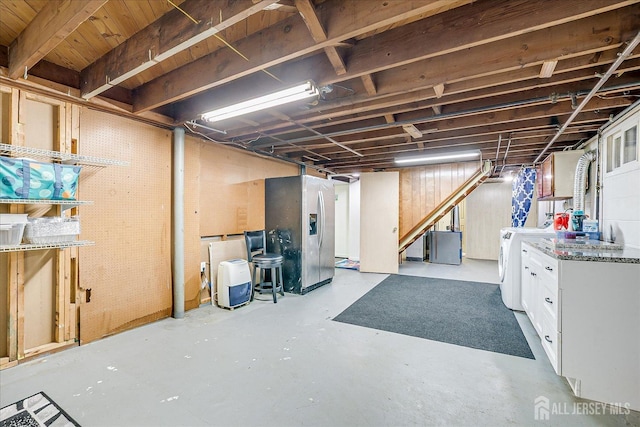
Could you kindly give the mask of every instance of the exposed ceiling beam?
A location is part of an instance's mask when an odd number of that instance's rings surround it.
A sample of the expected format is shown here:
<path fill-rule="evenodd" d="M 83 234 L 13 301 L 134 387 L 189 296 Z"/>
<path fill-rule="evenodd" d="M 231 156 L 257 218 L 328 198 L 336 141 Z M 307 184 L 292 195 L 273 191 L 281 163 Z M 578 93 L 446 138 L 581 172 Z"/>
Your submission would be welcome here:
<path fill-rule="evenodd" d="M 366 41 L 356 44 L 351 50 L 352 55 L 366 51 L 367 55 L 359 62 L 353 62 L 350 56 L 348 72 L 342 76 L 336 76 L 332 68 L 315 56 L 289 65 L 285 68 L 276 67 L 272 70 L 290 81 L 300 81 L 313 69 L 315 82 L 322 85 L 344 82 L 352 78 L 358 77 L 363 73 L 376 73 L 376 86 L 378 95 L 396 92 L 411 91 L 427 86 L 433 86 L 441 83 L 443 69 L 447 70 L 447 84 L 475 76 L 489 75 L 497 72 L 516 71 L 528 66 L 539 66 L 545 60 L 561 56 L 568 58 L 610 49 L 618 46 L 634 37 L 640 22 L 640 16 L 629 9 L 622 9 L 537 31 L 469 48 L 465 50 L 432 57 L 403 65 L 392 61 L 393 55 L 387 56 L 381 46 L 376 45 L 366 46 Z M 382 41 L 387 32 L 375 38 Z M 503 25 L 511 27 L 511 21 L 504 21 Z"/>
<path fill-rule="evenodd" d="M 459 107 L 459 111 L 453 112 L 451 116 L 443 119 L 434 119 L 433 122 L 439 131 L 445 130 L 464 129 L 469 127 L 490 126 L 496 123 L 516 122 L 538 117 L 550 117 L 564 115 L 567 109 L 566 104 L 570 102 L 567 98 L 555 104 L 544 104 L 536 103 L 530 104 L 514 102 L 515 98 L 506 98 L 501 99 L 487 100 L 474 104 L 466 104 Z M 354 125 L 327 126 L 315 128 L 325 135 L 330 136 L 341 142 L 361 138 L 368 134 L 378 136 L 389 135 L 396 135 L 397 131 L 388 124 L 379 122 L 366 125 L 361 123 Z M 631 101 L 618 97 L 607 99 L 593 98 L 586 108 L 590 111 L 612 108 L 618 108 L 628 105 Z M 287 137 L 288 141 L 296 143 L 314 144 L 317 138 L 310 136 L 302 136 L 297 138 Z M 402 116 L 400 121 L 424 121 L 419 110 Z M 266 136 L 254 142 L 252 146 L 257 147 L 274 145 Z M 483 111 L 493 111 L 490 115 L 480 113 Z M 504 108 L 496 108 L 496 105 L 504 104 Z"/>
<path fill-rule="evenodd" d="M 574 92 L 589 89 L 595 73 L 607 71 L 605 67 L 617 56 L 613 51 L 599 57 L 604 62 L 591 64 L 593 67 L 578 69 L 574 71 L 558 73 L 543 83 L 537 78 L 537 71 L 531 68 L 509 73 L 500 74 L 463 81 L 450 86 L 451 91 L 444 98 L 448 104 L 463 103 L 476 99 L 507 94 L 530 93 L 533 89 L 539 95 L 544 93 L 548 96 L 559 90 Z M 317 109 L 313 108 L 303 116 L 298 116 L 297 120 L 309 123 L 315 122 L 320 123 L 329 120 L 336 124 L 358 121 L 371 117 L 388 114 L 399 114 L 418 109 L 431 108 L 442 101 L 428 98 L 430 89 L 368 101 L 364 96 L 360 100 L 354 99 L 348 104 L 350 116 L 345 114 L 338 101 L 334 107 L 329 103 Z M 631 70 L 640 70 L 640 58 L 625 61 L 621 70 L 627 73 Z M 283 127 L 279 125 L 262 125 L 256 129 L 262 132 L 271 132 Z M 229 130 L 231 136 L 238 137 L 244 133 L 254 132 L 256 128 Z M 623 83 L 633 82 L 633 76 L 618 80 Z M 589 57 L 578 63 L 573 63 L 572 67 L 581 66 L 582 62 L 590 62 Z M 501 79 L 507 84 L 498 85 Z"/>
<path fill-rule="evenodd" d="M 326 41 L 327 37 L 325 30 L 319 20 L 314 7 L 310 0 L 295 0 L 295 4 L 300 14 L 316 43 L 320 43 Z M 334 46 L 324 47 L 324 51 L 332 65 L 337 75 L 341 75 L 346 73 L 346 68 L 342 58 Z"/>
<path fill-rule="evenodd" d="M 395 65 L 396 54 L 387 56 L 384 46 L 398 40 L 394 31 L 405 27 L 390 30 L 375 37 L 379 44 L 368 44 L 366 40 L 353 46 L 350 54 L 364 57 L 359 63 L 350 62 L 349 70 L 344 76 L 336 76 L 334 69 L 325 60 L 321 61 L 315 56 L 280 67 L 275 67 L 270 70 L 288 81 L 301 81 L 313 74 L 313 79 L 320 85 L 344 83 L 349 79 L 360 76 L 362 71 L 372 72 L 376 69 L 384 69 L 376 74 L 376 95 L 381 95 L 414 91 L 419 88 L 442 84 L 441 69 L 449 69 L 447 85 L 472 77 L 488 76 L 495 73 L 516 72 L 527 66 L 540 65 L 544 60 L 562 57 L 563 61 L 567 59 L 610 49 L 632 37 L 640 24 L 640 17 L 627 8 L 564 24 L 541 31 L 537 31 L 465 50 L 423 60 L 388 70 Z M 498 26 L 509 28 L 523 28 L 523 21 L 505 21 L 503 17 Z M 181 108 L 177 122 L 191 118 L 188 108 Z M 428 22 L 438 16 L 419 21 L 424 27 L 414 27 L 421 33 L 429 30 Z M 249 86 L 247 81 L 230 83 L 228 91 L 237 83 L 236 93 L 242 92 L 242 88 Z M 422 57 L 428 52 L 433 53 L 433 46 L 427 51 L 419 52 L 427 47 L 413 46 Z M 546 5 L 552 8 L 568 2 L 553 2 Z M 461 33 L 477 33 L 466 28 Z M 541 4 L 536 2 L 529 3 L 541 8 Z M 449 32 L 449 38 L 458 39 Z M 156 86 L 158 92 L 164 89 L 160 86 Z M 456 9 L 442 14 L 447 16 Z M 453 27 L 460 26 L 454 22 L 450 23 Z M 211 99 L 217 99 L 213 93 Z M 449 46 L 453 43 L 447 39 Z M 531 11 L 531 5 L 526 10 Z"/>
<path fill-rule="evenodd" d="M 364 3 L 360 0 L 343 0 L 323 2 L 323 18 L 331 22 L 333 31 L 329 31 L 324 42 L 316 43 L 303 20 L 300 16 L 293 16 L 276 25 L 237 41 L 234 46 L 250 59 L 249 63 L 227 48 L 203 57 L 148 83 L 138 88 L 134 106 L 134 111 L 144 111 L 179 100 L 250 74 L 337 44 L 361 34 L 435 10 L 467 3 L 472 0 L 418 0 L 411 2 L 397 1 L 393 2 L 376 0 Z M 300 81 L 312 78 L 313 70 L 306 70 L 306 76 Z M 332 72 L 335 76 L 335 71 L 331 65 Z M 279 78 L 284 79 L 276 73 Z"/>
<path fill-rule="evenodd" d="M 29 24 L 11 44 L 9 48 L 9 77 L 15 79 L 26 75 L 28 70 L 42 59 L 81 24 L 105 4 L 108 0 L 49 0 Z"/>
<path fill-rule="evenodd" d="M 226 0 L 187 0 L 179 6 L 181 10 L 175 9 L 167 13 L 107 53 L 82 71 L 81 89 L 83 98 L 88 99 L 101 93 L 113 86 L 130 78 L 166 59 L 183 51 L 262 10 L 278 0 L 263 0 L 256 4 L 249 0 L 238 0 L 230 2 Z"/>

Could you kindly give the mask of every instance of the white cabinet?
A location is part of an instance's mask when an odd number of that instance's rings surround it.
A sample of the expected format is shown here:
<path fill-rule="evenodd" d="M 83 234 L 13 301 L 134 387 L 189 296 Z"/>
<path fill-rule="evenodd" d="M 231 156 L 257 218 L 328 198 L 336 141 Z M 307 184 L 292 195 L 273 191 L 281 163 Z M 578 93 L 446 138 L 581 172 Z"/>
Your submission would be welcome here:
<path fill-rule="evenodd" d="M 567 378 L 577 396 L 602 402 L 628 404 L 631 409 L 640 410 L 640 285 L 637 280 L 640 275 L 640 264 L 619 262 L 581 261 L 554 258 L 544 253 L 531 242 L 523 242 L 523 286 L 523 304 L 528 316 L 534 325 L 546 354 L 557 373 Z M 525 285 L 526 271 L 529 271 L 529 279 Z"/>

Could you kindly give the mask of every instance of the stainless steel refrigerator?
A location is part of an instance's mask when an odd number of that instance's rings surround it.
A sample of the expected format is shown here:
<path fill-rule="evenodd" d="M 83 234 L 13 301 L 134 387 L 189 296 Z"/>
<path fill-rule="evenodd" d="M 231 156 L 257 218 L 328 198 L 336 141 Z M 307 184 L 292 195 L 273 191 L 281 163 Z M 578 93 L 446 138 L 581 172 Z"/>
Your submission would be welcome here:
<path fill-rule="evenodd" d="M 427 234 L 428 242 L 429 262 L 434 263 L 460 265 L 462 258 L 462 233 L 453 231 L 431 231 Z"/>
<path fill-rule="evenodd" d="M 284 291 L 303 294 L 331 281 L 334 275 L 335 261 L 335 193 L 332 181 L 306 175 L 280 178 L 269 178 L 265 180 L 265 227 L 267 235 L 267 251 L 283 254 Z"/>

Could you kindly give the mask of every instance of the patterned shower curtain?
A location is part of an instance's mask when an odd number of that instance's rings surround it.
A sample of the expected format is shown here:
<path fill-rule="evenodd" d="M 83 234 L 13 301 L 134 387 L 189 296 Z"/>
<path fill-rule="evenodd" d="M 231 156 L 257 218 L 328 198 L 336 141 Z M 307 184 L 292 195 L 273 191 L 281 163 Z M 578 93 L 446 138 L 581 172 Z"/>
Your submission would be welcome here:
<path fill-rule="evenodd" d="M 536 172 L 535 168 L 523 167 L 513 181 L 512 188 L 512 227 L 523 227 L 527 219 L 529 211 L 531 207 L 535 186 Z"/>

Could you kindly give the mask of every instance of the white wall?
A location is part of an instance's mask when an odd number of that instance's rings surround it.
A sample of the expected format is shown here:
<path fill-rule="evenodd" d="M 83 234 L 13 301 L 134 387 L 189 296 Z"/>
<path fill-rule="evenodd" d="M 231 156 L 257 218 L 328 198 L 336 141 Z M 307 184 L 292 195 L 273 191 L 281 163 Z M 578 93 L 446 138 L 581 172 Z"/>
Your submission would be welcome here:
<path fill-rule="evenodd" d="M 640 101 L 635 106 L 603 130 L 600 145 L 600 156 L 602 176 L 601 209 L 600 230 L 603 234 L 603 240 L 612 241 L 640 249 L 640 162 L 640 140 Z M 607 137 L 626 131 L 636 125 L 636 160 L 624 164 L 610 172 L 606 172 L 606 160 L 611 153 L 607 153 Z"/>

